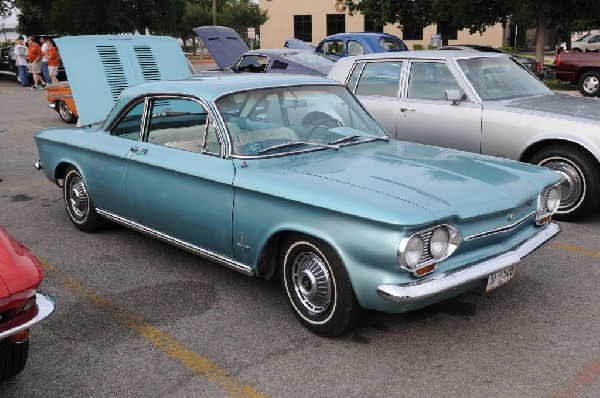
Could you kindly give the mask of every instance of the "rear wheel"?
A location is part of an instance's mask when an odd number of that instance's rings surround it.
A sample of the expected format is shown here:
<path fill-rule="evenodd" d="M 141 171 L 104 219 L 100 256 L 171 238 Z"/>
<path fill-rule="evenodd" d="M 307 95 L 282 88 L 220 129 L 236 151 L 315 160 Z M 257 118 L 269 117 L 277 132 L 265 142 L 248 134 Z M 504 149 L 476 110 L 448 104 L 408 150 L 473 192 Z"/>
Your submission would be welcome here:
<path fill-rule="evenodd" d="M 17 375 L 23 370 L 27 362 L 29 347 L 29 340 L 19 343 L 13 342 L 10 337 L 0 343 L 0 380 L 8 379 Z"/>
<path fill-rule="evenodd" d="M 282 269 L 282 285 L 286 293 L 289 304 L 295 315 L 305 327 L 317 334 L 327 337 L 335 337 L 350 329 L 356 324 L 361 312 L 360 308 L 344 266 L 334 250 L 318 240 L 311 237 L 300 235 L 294 235 L 284 241 L 280 257 L 280 262 Z"/>
<path fill-rule="evenodd" d="M 598 163 L 591 155 L 581 148 L 570 146 L 561 145 L 553 145 L 543 149 L 534 155 L 529 162 L 552 169 L 562 175 L 561 190 L 561 201 L 555 218 L 572 221 L 584 218 L 594 213 L 600 200 L 600 172 Z"/>
<path fill-rule="evenodd" d="M 579 81 L 579 87 L 580 91 L 584 96 L 589 97 L 597 97 L 600 93 L 600 72 L 596 71 L 589 71 L 582 75 Z"/>
<path fill-rule="evenodd" d="M 59 115 L 64 122 L 69 123 L 73 123 L 77 120 L 75 116 L 68 106 L 65 101 L 59 100 L 56 104 Z"/>
<path fill-rule="evenodd" d="M 92 232 L 98 229 L 102 226 L 102 218 L 98 215 L 89 195 L 83 178 L 79 171 L 70 165 L 65 172 L 63 187 L 63 195 L 68 215 L 75 226 L 79 229 L 86 232 Z"/>

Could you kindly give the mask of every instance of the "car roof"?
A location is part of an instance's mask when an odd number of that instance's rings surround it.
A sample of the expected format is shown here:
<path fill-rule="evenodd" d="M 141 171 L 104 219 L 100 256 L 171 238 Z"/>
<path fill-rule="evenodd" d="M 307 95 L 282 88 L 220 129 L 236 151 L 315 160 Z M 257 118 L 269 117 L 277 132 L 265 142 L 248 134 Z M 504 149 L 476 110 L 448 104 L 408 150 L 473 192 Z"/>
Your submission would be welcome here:
<path fill-rule="evenodd" d="M 340 33 L 328 36 L 322 40 L 338 38 L 349 38 L 355 37 L 374 38 L 385 37 L 398 38 L 390 34 L 385 33 L 381 32 L 347 32 L 343 33 Z"/>
<path fill-rule="evenodd" d="M 225 94 L 240 91 L 283 86 L 314 85 L 341 85 L 337 81 L 317 76 L 297 74 L 254 74 L 250 77 L 242 79 L 237 74 L 219 74 L 215 75 L 200 75 L 180 80 L 149 82 L 124 89 L 118 102 L 121 106 L 136 97 L 146 94 L 179 94 L 193 96 L 211 101 Z"/>
<path fill-rule="evenodd" d="M 446 50 L 442 51 L 436 50 L 422 50 L 420 51 L 408 51 L 396 52 L 374 53 L 367 54 L 356 56 L 346 57 L 352 59 L 380 59 L 384 58 L 391 59 L 399 58 L 424 59 L 449 59 L 470 58 L 493 57 L 507 57 L 509 54 L 501 53 L 489 53 L 472 51 L 452 50 Z"/>

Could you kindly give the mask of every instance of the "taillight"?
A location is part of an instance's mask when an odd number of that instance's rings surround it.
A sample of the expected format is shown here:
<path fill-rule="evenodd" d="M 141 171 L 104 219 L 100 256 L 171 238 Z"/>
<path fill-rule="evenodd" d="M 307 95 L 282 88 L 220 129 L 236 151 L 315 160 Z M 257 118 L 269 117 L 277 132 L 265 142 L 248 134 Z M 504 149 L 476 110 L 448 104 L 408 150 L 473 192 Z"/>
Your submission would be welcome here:
<path fill-rule="evenodd" d="M 560 64 L 561 55 L 560 52 L 557 56 L 556 61 L 556 66 L 558 67 Z"/>
<path fill-rule="evenodd" d="M 539 72 L 541 71 L 541 63 L 539 62 L 537 62 L 537 68 L 536 66 L 537 72 Z"/>

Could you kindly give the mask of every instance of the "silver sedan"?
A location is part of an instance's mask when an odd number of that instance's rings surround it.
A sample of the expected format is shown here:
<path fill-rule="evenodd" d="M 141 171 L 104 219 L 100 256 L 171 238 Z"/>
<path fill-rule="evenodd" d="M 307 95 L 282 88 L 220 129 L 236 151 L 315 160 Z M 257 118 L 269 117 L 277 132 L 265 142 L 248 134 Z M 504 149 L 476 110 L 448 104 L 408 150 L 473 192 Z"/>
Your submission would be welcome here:
<path fill-rule="evenodd" d="M 402 140 L 434 145 L 518 160 L 548 167 L 563 175 L 561 204 L 557 216 L 564 220 L 582 219 L 597 211 L 600 203 L 600 100 L 555 94 L 530 72 L 511 57 L 501 54 L 467 53 L 463 51 L 414 51 L 416 52 L 371 54 L 340 59 L 328 76 L 346 84 L 367 109 L 392 137 Z"/>

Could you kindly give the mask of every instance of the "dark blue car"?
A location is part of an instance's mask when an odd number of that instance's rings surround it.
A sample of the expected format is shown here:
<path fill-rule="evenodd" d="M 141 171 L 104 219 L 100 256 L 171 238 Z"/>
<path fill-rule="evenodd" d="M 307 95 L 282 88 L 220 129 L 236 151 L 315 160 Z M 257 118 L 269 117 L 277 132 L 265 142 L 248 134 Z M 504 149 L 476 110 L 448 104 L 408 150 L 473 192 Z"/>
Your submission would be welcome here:
<path fill-rule="evenodd" d="M 395 36 L 386 33 L 364 32 L 351 32 L 349 33 L 341 33 L 329 36 L 323 39 L 316 48 L 308 44 L 297 39 L 288 39 L 285 43 L 285 47 L 297 49 L 307 49 L 311 48 L 315 51 L 336 60 L 342 57 L 384 52 L 408 51 L 408 48 L 402 40 Z"/>

